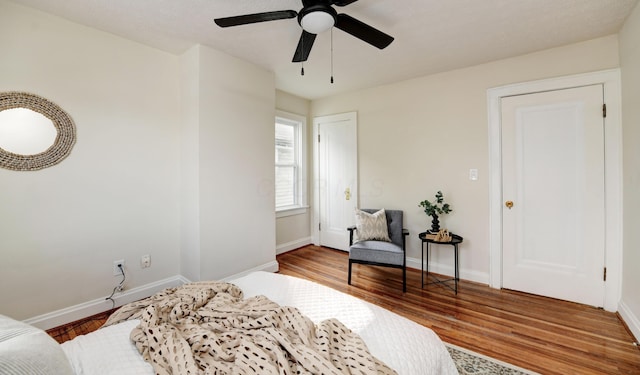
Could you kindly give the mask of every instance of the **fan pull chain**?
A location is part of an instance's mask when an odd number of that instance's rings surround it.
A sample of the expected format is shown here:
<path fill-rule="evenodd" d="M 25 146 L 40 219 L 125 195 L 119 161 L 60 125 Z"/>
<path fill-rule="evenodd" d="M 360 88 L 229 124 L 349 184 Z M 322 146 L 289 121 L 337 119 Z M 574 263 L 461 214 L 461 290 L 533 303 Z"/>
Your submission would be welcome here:
<path fill-rule="evenodd" d="M 304 48 L 304 41 L 305 43 L 304 32 L 301 38 L 301 54 L 303 54 Z M 304 76 L 304 61 L 301 57 L 301 76 Z"/>
<path fill-rule="evenodd" d="M 333 28 L 331 28 L 331 36 L 330 34 L 331 40 L 331 74 L 330 83 L 332 84 L 334 83 L 333 70 Z"/>

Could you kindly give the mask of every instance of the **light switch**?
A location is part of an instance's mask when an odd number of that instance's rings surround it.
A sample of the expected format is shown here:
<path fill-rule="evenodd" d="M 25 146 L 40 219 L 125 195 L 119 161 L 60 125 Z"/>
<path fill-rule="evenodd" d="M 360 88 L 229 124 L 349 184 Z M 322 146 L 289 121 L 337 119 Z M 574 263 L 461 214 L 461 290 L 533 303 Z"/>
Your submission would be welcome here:
<path fill-rule="evenodd" d="M 478 170 L 476 169 L 470 169 L 469 172 L 469 179 L 473 181 L 479 180 L 478 179 Z"/>

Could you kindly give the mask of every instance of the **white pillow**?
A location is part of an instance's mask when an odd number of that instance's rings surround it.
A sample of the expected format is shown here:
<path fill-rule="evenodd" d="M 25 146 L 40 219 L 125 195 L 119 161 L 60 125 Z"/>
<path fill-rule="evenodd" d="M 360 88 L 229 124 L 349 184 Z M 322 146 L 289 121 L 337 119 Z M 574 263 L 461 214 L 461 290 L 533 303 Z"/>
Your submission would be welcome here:
<path fill-rule="evenodd" d="M 383 209 L 371 214 L 356 208 L 355 212 L 356 220 L 356 230 L 354 239 L 354 243 L 371 240 L 391 242 L 389 236 L 385 210 Z"/>
<path fill-rule="evenodd" d="M 0 374 L 7 375 L 12 375 L 16 374 L 23 375 L 27 374 L 32 375 L 72 375 L 73 371 L 68 360 L 60 346 L 55 340 L 42 330 L 19 321 L 0 315 Z"/>
<path fill-rule="evenodd" d="M 71 340 L 64 342 L 61 346 L 77 375 L 105 374 L 130 375 L 155 375 L 152 365 L 145 361 L 130 338 L 130 333 L 141 322 L 136 319 L 126 321 L 99 329 L 85 335 L 78 336 Z"/>

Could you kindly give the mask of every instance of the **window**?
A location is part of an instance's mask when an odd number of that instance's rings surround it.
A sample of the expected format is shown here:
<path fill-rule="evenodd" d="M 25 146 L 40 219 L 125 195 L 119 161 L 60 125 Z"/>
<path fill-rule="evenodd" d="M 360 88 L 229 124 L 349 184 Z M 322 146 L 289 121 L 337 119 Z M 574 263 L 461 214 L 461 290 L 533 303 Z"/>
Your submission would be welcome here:
<path fill-rule="evenodd" d="M 306 172 L 304 139 L 305 141 L 305 117 L 278 111 L 275 120 L 275 188 L 276 210 L 280 216 L 305 212 L 306 206 Z"/>

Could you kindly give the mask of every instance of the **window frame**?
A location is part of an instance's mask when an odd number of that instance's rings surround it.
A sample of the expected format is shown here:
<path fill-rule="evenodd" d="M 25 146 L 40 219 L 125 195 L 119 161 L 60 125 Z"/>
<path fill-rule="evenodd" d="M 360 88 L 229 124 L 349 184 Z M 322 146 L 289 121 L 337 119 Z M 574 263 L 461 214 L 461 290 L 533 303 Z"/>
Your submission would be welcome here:
<path fill-rule="evenodd" d="M 274 130 L 277 123 L 293 126 L 295 127 L 294 145 L 295 163 L 297 167 L 297 179 L 294 187 L 295 191 L 295 202 L 293 205 L 281 207 L 275 207 L 276 217 L 282 217 L 306 213 L 309 207 L 307 201 L 308 190 L 307 189 L 307 162 L 306 127 L 306 118 L 300 115 L 278 110 L 276 110 L 276 115 L 274 121 Z M 274 206 L 275 204 L 275 170 L 279 165 L 274 163 Z M 275 135 L 274 133 L 274 153 L 275 151 Z"/>

